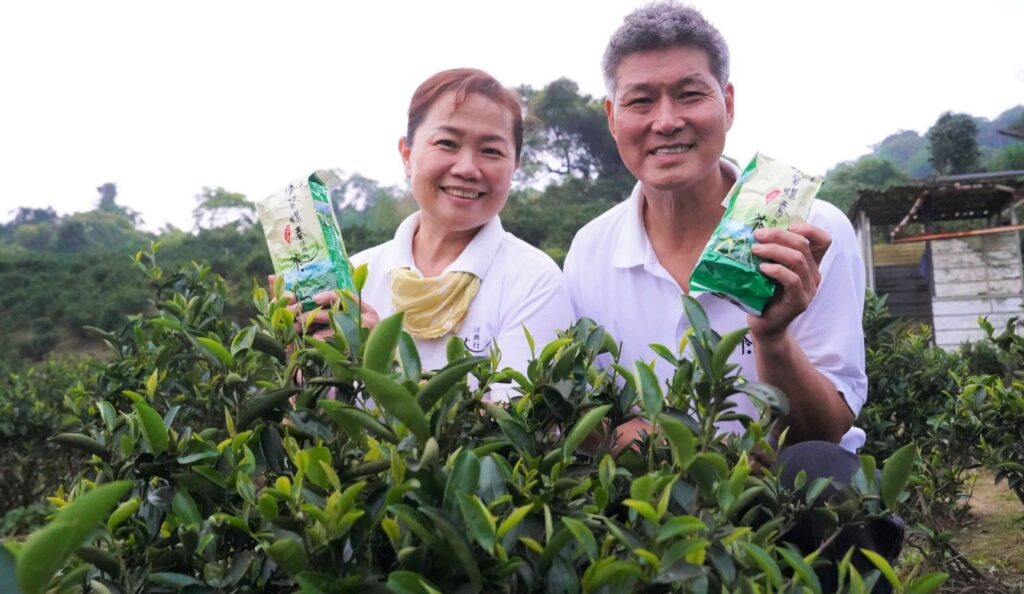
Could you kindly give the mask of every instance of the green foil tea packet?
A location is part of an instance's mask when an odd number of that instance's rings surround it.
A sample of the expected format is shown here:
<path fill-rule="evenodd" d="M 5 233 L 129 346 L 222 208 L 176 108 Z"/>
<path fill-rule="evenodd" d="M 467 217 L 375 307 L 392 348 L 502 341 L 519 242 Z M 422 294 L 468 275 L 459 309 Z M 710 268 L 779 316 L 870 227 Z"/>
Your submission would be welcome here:
<path fill-rule="evenodd" d="M 255 204 L 265 234 L 275 273 L 284 279 L 284 287 L 295 294 L 304 312 L 316 308 L 312 298 L 316 293 L 343 288 L 354 292 L 351 269 L 338 223 L 331 204 L 330 191 L 340 185 L 340 180 L 328 171 L 317 171 L 304 180 L 300 179 Z"/>
<path fill-rule="evenodd" d="M 728 298 L 749 313 L 760 316 L 767 302 L 774 294 L 777 283 L 759 271 L 760 260 L 750 250 L 754 242 L 754 230 L 761 228 L 787 228 L 792 224 L 805 221 L 809 213 L 812 201 L 823 181 L 758 152 L 742 173 L 722 204 L 727 208 L 699 259 L 690 279 L 690 290 L 712 292 Z"/>

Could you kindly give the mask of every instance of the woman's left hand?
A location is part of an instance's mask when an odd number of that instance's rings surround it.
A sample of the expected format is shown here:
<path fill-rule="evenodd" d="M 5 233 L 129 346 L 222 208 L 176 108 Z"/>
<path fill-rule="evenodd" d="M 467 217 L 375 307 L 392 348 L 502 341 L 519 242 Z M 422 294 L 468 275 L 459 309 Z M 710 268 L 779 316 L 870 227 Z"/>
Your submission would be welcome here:
<path fill-rule="evenodd" d="M 783 336 L 793 320 L 806 310 L 816 293 L 821 280 L 819 265 L 831 243 L 831 237 L 825 230 L 807 223 L 791 225 L 788 229 L 768 228 L 755 231 L 756 242 L 752 247 L 752 253 L 765 261 L 760 264 L 760 271 L 779 283 L 779 288 L 760 316 L 748 316 L 752 337 L 759 339 L 771 339 Z"/>

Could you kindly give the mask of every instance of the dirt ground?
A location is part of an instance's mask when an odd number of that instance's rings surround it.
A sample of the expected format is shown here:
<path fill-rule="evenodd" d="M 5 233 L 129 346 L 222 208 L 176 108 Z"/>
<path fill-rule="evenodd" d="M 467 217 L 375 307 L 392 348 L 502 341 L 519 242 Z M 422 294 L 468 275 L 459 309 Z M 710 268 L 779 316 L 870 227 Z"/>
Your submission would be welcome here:
<path fill-rule="evenodd" d="M 1024 592 L 1024 505 L 1004 483 L 995 486 L 992 474 L 984 472 L 977 474 L 971 501 L 971 519 L 954 540 L 954 546 L 985 575 L 1006 587 L 1005 592 Z"/>

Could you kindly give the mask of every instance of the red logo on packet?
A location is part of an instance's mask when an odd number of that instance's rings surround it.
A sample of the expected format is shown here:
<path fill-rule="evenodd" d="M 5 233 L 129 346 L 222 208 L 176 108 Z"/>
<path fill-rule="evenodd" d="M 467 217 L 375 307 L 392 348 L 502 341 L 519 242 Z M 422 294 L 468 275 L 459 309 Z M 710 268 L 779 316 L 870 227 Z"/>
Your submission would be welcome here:
<path fill-rule="evenodd" d="M 774 200 L 781 192 L 777 189 L 770 191 L 765 197 L 766 204 Z"/>
<path fill-rule="evenodd" d="M 290 225 L 286 225 L 286 227 L 284 231 L 284 239 L 286 243 L 290 244 L 291 242 L 291 227 Z"/>

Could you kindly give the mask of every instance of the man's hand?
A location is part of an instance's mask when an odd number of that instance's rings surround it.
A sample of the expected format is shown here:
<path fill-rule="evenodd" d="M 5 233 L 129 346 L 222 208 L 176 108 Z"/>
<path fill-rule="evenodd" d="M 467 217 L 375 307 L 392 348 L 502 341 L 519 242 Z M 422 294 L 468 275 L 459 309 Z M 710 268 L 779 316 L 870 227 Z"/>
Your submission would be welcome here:
<path fill-rule="evenodd" d="M 756 242 L 752 247 L 752 252 L 765 261 L 760 264 L 761 272 L 778 282 L 780 286 L 760 317 L 748 316 L 752 337 L 756 339 L 769 340 L 782 337 L 793 320 L 806 310 L 816 293 L 821 280 L 819 265 L 831 243 L 831 238 L 827 232 L 816 226 L 806 223 L 792 225 L 789 229 L 766 228 L 755 231 Z"/>
<path fill-rule="evenodd" d="M 636 416 L 615 428 L 614 442 L 611 448 L 611 454 L 616 457 L 628 447 L 638 448 L 634 442 L 639 440 L 642 432 L 650 433 L 651 425 L 646 419 Z M 593 457 L 607 439 L 610 424 L 606 418 L 583 442 L 578 449 L 582 452 Z"/>
<path fill-rule="evenodd" d="M 760 317 L 748 316 L 759 380 L 774 385 L 785 393 L 790 403 L 790 412 L 783 420 L 783 425 L 789 428 L 789 443 L 809 440 L 824 440 L 838 443 L 852 425 L 853 414 L 834 384 L 811 364 L 801 347 L 788 331 L 791 322 L 809 307 L 821 281 L 819 265 L 832 242 L 830 235 L 821 228 L 805 223 L 792 226 L 788 229 L 762 229 L 755 232 L 756 244 L 751 248 L 754 254 L 766 261 L 761 264 L 761 272 L 779 282 L 780 286 Z M 845 311 L 836 315 L 848 315 Z"/>

